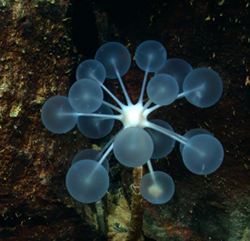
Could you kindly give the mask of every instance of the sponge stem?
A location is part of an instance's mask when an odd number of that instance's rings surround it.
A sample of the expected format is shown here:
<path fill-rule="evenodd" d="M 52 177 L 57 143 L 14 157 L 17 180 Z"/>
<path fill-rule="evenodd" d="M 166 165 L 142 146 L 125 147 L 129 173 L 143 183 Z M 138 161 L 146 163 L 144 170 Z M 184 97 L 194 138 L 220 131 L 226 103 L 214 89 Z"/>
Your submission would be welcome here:
<path fill-rule="evenodd" d="M 140 193 L 136 194 L 134 193 L 133 198 L 132 196 L 131 211 L 131 218 L 130 223 L 128 236 L 126 241 L 136 241 L 143 240 L 142 234 L 143 218 L 144 208 L 145 202 L 142 197 Z M 133 169 L 133 186 L 135 187 L 139 187 L 139 185 L 142 175 L 143 170 L 143 166 L 139 167 L 137 167 Z"/>

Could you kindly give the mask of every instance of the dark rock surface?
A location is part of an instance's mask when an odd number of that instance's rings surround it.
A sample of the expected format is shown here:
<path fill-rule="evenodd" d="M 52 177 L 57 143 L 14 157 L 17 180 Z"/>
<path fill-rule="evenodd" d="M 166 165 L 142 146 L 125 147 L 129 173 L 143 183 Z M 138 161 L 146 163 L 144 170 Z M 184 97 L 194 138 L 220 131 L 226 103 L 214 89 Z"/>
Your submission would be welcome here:
<path fill-rule="evenodd" d="M 121 166 L 111 157 L 111 183 L 108 195 L 103 201 L 106 215 L 107 236 L 100 237 L 94 205 L 84 205 L 72 200 L 65 187 L 65 175 L 75 154 L 83 149 L 95 144 L 102 146 L 106 139 L 96 142 L 83 137 L 76 128 L 70 132 L 60 135 L 50 133 L 41 123 L 40 111 L 45 100 L 54 95 L 65 95 L 74 81 L 74 75 L 77 64 L 84 59 L 93 58 L 98 47 L 106 41 L 118 41 L 127 46 L 133 57 L 137 46 L 142 42 L 149 39 L 159 40 L 166 48 L 170 57 L 183 58 L 195 68 L 205 66 L 210 67 L 217 71 L 223 80 L 224 90 L 222 97 L 218 103 L 212 107 L 203 109 L 193 106 L 182 99 L 169 106 L 157 110 L 151 117 L 166 120 L 176 132 L 182 134 L 193 128 L 202 127 L 213 133 L 221 142 L 225 151 L 225 158 L 221 167 L 213 174 L 206 176 L 198 176 L 191 173 L 184 167 L 177 145 L 173 152 L 165 159 L 153 161 L 154 169 L 164 171 L 171 175 L 176 184 L 176 191 L 172 200 L 164 205 L 154 205 L 144 202 L 143 234 L 145 240 L 242 241 L 250 240 L 250 163 L 249 138 L 250 126 L 249 122 L 250 106 L 250 66 L 249 1 L 191 1 L 155 1 L 151 0 L 139 1 L 87 1 L 50 0 L 30 1 L 0 0 L 0 184 L 0 240 L 125 240 L 128 233 L 132 196 L 130 186 L 133 181 L 132 170 Z M 139 94 L 143 73 L 133 62 L 129 73 L 123 78 L 132 100 L 136 101 Z M 107 81 L 106 85 L 122 100 L 123 96 L 116 81 Z M 117 123 L 112 134 L 116 133 L 120 127 Z"/>

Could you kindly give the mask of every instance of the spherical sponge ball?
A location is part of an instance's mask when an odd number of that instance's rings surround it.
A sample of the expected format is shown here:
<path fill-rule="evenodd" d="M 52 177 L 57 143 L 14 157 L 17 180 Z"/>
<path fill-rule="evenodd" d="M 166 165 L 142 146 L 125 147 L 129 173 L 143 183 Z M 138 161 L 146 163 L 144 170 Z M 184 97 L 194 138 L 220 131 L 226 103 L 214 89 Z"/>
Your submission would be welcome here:
<path fill-rule="evenodd" d="M 147 40 L 140 44 L 137 48 L 135 54 L 135 59 L 136 63 L 140 69 L 141 69 L 148 72 L 155 72 L 162 67 L 167 57 L 167 53 L 163 45 L 157 41 L 153 40 Z"/>
<path fill-rule="evenodd" d="M 92 160 L 84 160 L 77 162 L 71 166 L 66 176 L 66 186 L 68 191 L 73 198 L 83 203 L 92 203 L 97 201 L 103 197 L 106 193 L 108 189 L 109 185 L 109 177 L 107 172 L 105 168 L 99 163 Z"/>
<path fill-rule="evenodd" d="M 182 153 L 183 161 L 186 167 L 192 172 L 199 175 L 207 175 L 217 170 L 222 163 L 224 156 L 224 151 L 222 146 L 220 142 L 216 138 L 209 134 L 198 134 L 189 139 L 183 149 Z"/>
<path fill-rule="evenodd" d="M 129 52 L 127 48 L 123 45 L 117 42 L 108 42 L 100 47 L 97 51 L 95 57 L 96 60 L 102 63 L 105 68 L 107 78 L 114 79 L 118 78 L 118 75 L 123 76 L 128 70 L 130 66 L 131 62 L 131 57 Z"/>
<path fill-rule="evenodd" d="M 142 196 L 148 201 L 154 204 L 163 204 L 167 202 L 173 197 L 175 189 L 175 186 L 172 178 L 166 173 L 158 171 L 155 172 L 146 174 L 141 180 L 139 185 L 139 189 Z"/>
<path fill-rule="evenodd" d="M 69 102 L 68 98 L 64 96 L 54 96 L 47 100 L 44 104 L 42 108 L 41 117 L 43 123 L 46 128 L 52 132 L 59 134 L 61 134 L 69 131 L 74 128 L 76 124 L 78 115 L 77 113 L 72 107 Z"/>
<path fill-rule="evenodd" d="M 189 102 L 198 107 L 204 108 L 209 107 L 215 104 L 220 98 L 222 94 L 223 88 L 222 81 L 220 77 L 214 70 L 207 68 L 197 68 L 189 73 L 185 78 L 183 85 L 183 89 L 186 98 Z"/>
<path fill-rule="evenodd" d="M 123 130 L 119 133 L 115 139 L 114 144 L 114 154 L 117 160 L 122 164 L 129 167 L 138 167 L 145 164 L 151 157 L 152 156 L 154 147 L 152 138 L 150 136 L 146 131 L 141 128 L 135 127 L 130 127 Z"/>

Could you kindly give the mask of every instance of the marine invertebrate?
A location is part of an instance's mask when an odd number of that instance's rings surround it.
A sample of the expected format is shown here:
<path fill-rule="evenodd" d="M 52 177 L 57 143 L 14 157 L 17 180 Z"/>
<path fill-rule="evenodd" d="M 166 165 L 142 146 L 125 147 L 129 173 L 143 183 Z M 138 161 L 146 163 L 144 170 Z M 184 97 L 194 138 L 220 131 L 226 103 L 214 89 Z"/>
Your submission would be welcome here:
<path fill-rule="evenodd" d="M 132 103 L 121 78 L 129 69 L 131 62 L 130 54 L 126 47 L 116 42 L 110 42 L 101 46 L 96 53 L 94 60 L 86 60 L 78 66 L 76 76 L 77 81 L 70 88 L 68 96 L 55 96 L 46 101 L 42 109 L 41 117 L 46 128 L 55 133 L 63 133 L 71 130 L 76 124 L 81 133 L 85 136 L 94 139 L 103 137 L 110 133 L 114 125 L 114 120 L 122 121 L 123 127 L 106 145 L 101 152 L 90 150 L 84 150 L 76 155 L 66 177 L 66 186 L 71 196 L 80 202 L 87 203 L 96 202 L 104 196 L 109 187 L 108 164 L 106 160 L 107 155 L 112 151 L 119 162 L 127 167 L 138 167 L 147 163 L 150 172 L 142 177 L 139 187 L 142 196 L 151 203 L 158 204 L 166 203 L 172 198 L 175 188 L 172 178 L 166 173 L 159 171 L 154 171 L 150 159 L 163 158 L 173 150 L 176 141 L 180 142 L 180 151 L 185 165 L 190 171 L 199 175 L 209 174 L 215 171 L 223 162 L 224 152 L 221 144 L 209 131 L 202 129 L 192 129 L 183 136 L 174 132 L 173 128 L 167 123 L 161 120 L 148 120 L 148 115 L 162 106 L 168 105 L 178 98 L 185 98 L 195 106 L 203 108 L 211 106 L 218 101 L 222 93 L 222 81 L 216 72 L 208 68 L 200 68 L 194 69 L 185 61 L 177 58 L 167 59 L 167 53 L 163 45 L 156 41 L 148 40 L 139 45 L 135 53 L 135 61 L 138 67 L 145 72 L 141 92 L 137 104 Z M 116 98 L 103 84 L 106 78 L 111 79 L 118 79 L 125 95 L 126 105 Z M 103 90 L 116 102 L 116 106 L 103 100 Z M 144 105 L 143 98 L 145 89 L 149 99 Z M 147 83 L 148 73 L 156 73 Z"/>

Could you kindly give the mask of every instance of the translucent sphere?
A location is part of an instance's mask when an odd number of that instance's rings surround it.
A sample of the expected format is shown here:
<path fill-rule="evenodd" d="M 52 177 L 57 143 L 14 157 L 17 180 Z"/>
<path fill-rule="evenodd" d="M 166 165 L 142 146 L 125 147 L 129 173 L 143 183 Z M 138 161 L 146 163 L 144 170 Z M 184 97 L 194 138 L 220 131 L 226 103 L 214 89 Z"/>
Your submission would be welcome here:
<path fill-rule="evenodd" d="M 101 199 L 106 193 L 108 189 L 109 185 L 109 177 L 107 172 L 105 168 L 97 162 L 90 160 L 83 160 L 76 163 L 70 167 L 66 176 L 66 187 L 70 195 L 75 199 L 80 202 L 85 203 L 92 203 L 97 201 Z"/>
<path fill-rule="evenodd" d="M 156 204 L 163 204 L 169 201 L 173 196 L 174 195 L 175 187 L 173 180 L 169 175 L 165 173 L 160 171 L 156 171 L 156 172 L 145 174 L 142 178 L 139 185 L 139 189 L 141 194 L 145 199 L 151 203 Z"/>
<path fill-rule="evenodd" d="M 95 57 L 96 60 L 102 63 L 106 70 L 106 72 L 107 78 L 114 79 L 118 78 L 117 76 L 116 69 L 121 77 L 122 76 L 127 72 L 130 67 L 131 61 L 131 57 L 129 52 L 127 48 L 123 45 L 117 42 L 108 42 L 100 47 L 97 51 Z"/>
<path fill-rule="evenodd" d="M 105 136 L 110 133 L 113 128 L 114 124 L 114 119 L 109 119 L 102 117 L 91 117 L 79 116 L 77 120 L 77 126 L 81 133 L 85 136 L 92 139 L 99 139 Z M 102 114 L 108 114 L 113 115 L 113 112 L 111 108 L 105 105 L 101 105 L 101 107 L 93 113 Z"/>
<path fill-rule="evenodd" d="M 223 87 L 222 82 L 220 77 L 216 72 L 211 69 L 207 68 L 197 68 L 189 73 L 186 77 L 183 84 L 183 90 L 185 94 L 186 99 L 195 106 L 205 108 L 205 107 L 209 107 L 215 104 L 220 98 L 222 93 Z"/>
<path fill-rule="evenodd" d="M 132 167 L 138 167 L 145 164 L 150 158 L 152 156 L 154 147 L 152 139 L 148 133 L 144 130 L 140 128 L 136 127 L 130 127 L 125 129 L 118 133 L 115 139 L 114 144 L 114 154 L 116 158 L 119 162 L 125 166 Z"/>
<path fill-rule="evenodd" d="M 167 60 L 166 59 L 163 65 L 156 73 L 156 75 L 161 74 L 168 74 L 172 76 L 177 82 L 179 87 L 179 93 L 182 93 L 183 89 L 183 83 L 185 78 L 187 74 L 193 70 L 192 66 L 184 60 L 177 58 L 171 58 Z"/>
<path fill-rule="evenodd" d="M 77 111 L 81 113 L 90 113 L 96 111 L 101 105 L 103 101 L 103 97 L 104 97 L 102 89 L 100 85 L 93 80 L 91 79 L 81 79 L 73 84 L 70 89 L 68 95 L 71 106 Z"/>
<path fill-rule="evenodd" d="M 84 150 L 78 153 L 77 154 L 74 158 L 72 162 L 72 165 L 79 161 L 87 159 L 91 160 L 98 161 L 100 160 L 101 156 L 97 159 L 97 157 L 100 152 L 94 149 L 84 149 Z M 108 173 L 109 171 L 109 163 L 107 159 L 105 159 L 105 160 L 102 164 L 105 168 L 107 171 Z"/>
<path fill-rule="evenodd" d="M 42 108 L 41 117 L 43 123 L 46 128 L 52 132 L 59 134 L 61 134 L 69 131 L 75 127 L 77 120 L 77 113 L 71 106 L 67 97 L 63 96 L 54 96 L 47 100 L 44 104 Z"/>
<path fill-rule="evenodd" d="M 175 141 L 174 139 L 155 130 L 149 128 L 145 128 L 145 129 L 150 135 L 153 141 L 154 145 L 154 149 L 153 153 L 151 157 L 153 159 L 157 159 L 162 158 L 168 155 L 173 149 L 175 145 Z M 152 120 L 149 121 L 151 122 L 174 132 L 173 128 L 166 122 L 162 120 L 156 119 Z"/>
<path fill-rule="evenodd" d="M 188 139 L 189 139 L 194 136 L 200 134 L 204 134 L 213 135 L 210 132 L 205 129 L 197 128 L 193 129 L 192 129 L 184 134 L 183 136 Z M 180 149 L 181 155 L 184 147 L 184 144 L 180 143 Z"/>
<path fill-rule="evenodd" d="M 176 99 L 179 92 L 179 89 L 177 81 L 171 76 L 167 74 L 160 74 L 155 76 L 149 81 L 149 82 L 147 86 L 147 94 L 151 101 L 158 105 L 168 105 L 172 103 Z"/>
<path fill-rule="evenodd" d="M 183 149 L 182 155 L 185 166 L 192 172 L 199 175 L 206 175 L 211 173 L 218 169 L 222 162 L 224 157 L 224 151 L 222 146 L 220 142 L 214 137 L 210 135 L 206 134 L 200 134 L 196 135 L 189 139 Z"/>
<path fill-rule="evenodd" d="M 106 71 L 104 67 L 99 61 L 90 59 L 88 60 L 86 60 L 81 63 L 80 64 L 77 68 L 76 73 L 76 78 L 77 80 L 84 79 L 93 79 L 101 82 L 103 84 L 106 78 Z"/>
<path fill-rule="evenodd" d="M 167 53 L 163 45 L 157 41 L 152 40 L 148 40 L 140 44 L 137 48 L 135 54 L 135 61 L 139 68 L 145 71 L 151 72 L 155 72 L 162 67 L 167 57 Z"/>

